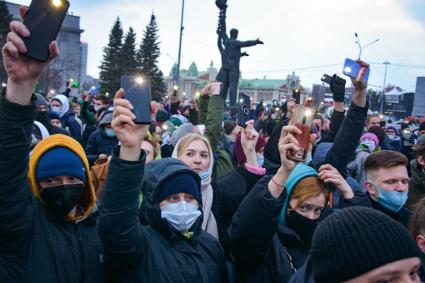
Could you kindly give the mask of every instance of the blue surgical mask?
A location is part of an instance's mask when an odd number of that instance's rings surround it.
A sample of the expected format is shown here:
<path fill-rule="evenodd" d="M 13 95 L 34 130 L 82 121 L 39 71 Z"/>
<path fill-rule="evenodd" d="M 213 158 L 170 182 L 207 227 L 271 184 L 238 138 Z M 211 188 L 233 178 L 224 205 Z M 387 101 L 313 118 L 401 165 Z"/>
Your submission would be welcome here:
<path fill-rule="evenodd" d="M 105 128 L 104 130 L 105 134 L 109 137 L 115 137 L 116 135 L 114 130 L 112 129 Z"/>
<path fill-rule="evenodd" d="M 172 204 L 167 205 L 161 208 L 161 218 L 166 220 L 170 225 L 180 232 L 188 232 L 193 225 L 202 214 L 197 205 L 189 203 L 185 201 L 180 201 L 180 202 Z"/>
<path fill-rule="evenodd" d="M 51 111 L 59 115 L 61 112 L 61 107 L 58 107 L 52 106 Z"/>
<path fill-rule="evenodd" d="M 261 166 L 265 165 L 264 164 L 264 156 L 262 155 L 258 156 L 257 157 L 257 164 Z"/>
<path fill-rule="evenodd" d="M 200 173 L 199 172 L 200 179 L 201 177 L 201 182 L 207 179 L 209 176 L 210 175 L 208 171 Z"/>
<path fill-rule="evenodd" d="M 377 201 L 379 204 L 388 209 L 396 213 L 400 211 L 407 201 L 408 197 L 408 192 L 406 191 L 402 192 L 396 191 L 387 191 L 371 182 L 368 182 L 373 185 L 378 192 Z"/>

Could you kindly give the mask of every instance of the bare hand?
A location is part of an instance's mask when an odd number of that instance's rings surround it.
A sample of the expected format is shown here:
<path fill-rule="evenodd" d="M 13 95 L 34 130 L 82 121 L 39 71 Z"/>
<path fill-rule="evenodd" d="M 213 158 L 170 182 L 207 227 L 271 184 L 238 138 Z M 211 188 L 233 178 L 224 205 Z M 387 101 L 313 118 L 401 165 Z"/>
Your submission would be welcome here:
<path fill-rule="evenodd" d="M 338 171 L 338 170 L 331 165 L 329 164 L 324 164 L 326 165 L 322 165 L 319 169 L 319 176 L 322 181 L 326 183 L 329 183 L 335 186 L 335 187 L 342 195 L 344 199 L 349 199 L 354 197 L 354 194 L 351 188 L 348 184 L 344 178 Z"/>
<path fill-rule="evenodd" d="M 28 50 L 20 36 L 25 37 L 30 37 L 30 32 L 29 31 L 22 22 L 12 21 L 10 25 L 11 31 L 7 36 L 7 41 L 2 50 L 4 66 L 9 78 L 8 82 L 7 97 L 10 101 L 22 104 L 28 104 L 32 95 L 32 90 L 36 82 L 51 60 L 59 55 L 59 50 L 56 41 L 51 42 L 49 47 L 50 57 L 48 61 L 43 63 L 29 58 L 24 55 Z M 24 17 L 28 9 L 24 7 L 19 8 L 22 19 Z"/>
<path fill-rule="evenodd" d="M 147 132 L 149 128 L 149 125 L 145 125 L 135 124 L 133 120 L 137 118 L 132 111 L 133 107 L 129 101 L 123 98 L 124 96 L 124 90 L 120 89 L 116 94 L 114 100 L 114 104 L 115 108 L 113 114 L 113 119 L 111 125 L 115 132 L 117 137 L 121 143 L 122 148 L 140 149 L 143 141 L 147 135 Z"/>
<path fill-rule="evenodd" d="M 294 136 L 293 134 L 301 134 L 302 132 L 300 129 L 295 126 L 286 126 L 282 128 L 281 134 L 278 145 L 281 160 L 282 166 L 281 164 L 281 168 L 283 168 L 287 171 L 290 172 L 294 169 L 297 164 L 297 162 L 288 159 L 287 156 L 288 151 L 291 150 L 295 151 L 295 152 L 299 150 L 299 144 L 297 140 Z"/>
<path fill-rule="evenodd" d="M 255 149 L 259 136 L 258 132 L 254 129 L 253 124 L 254 126 L 254 122 L 255 121 L 251 120 L 246 123 L 247 127 L 246 128 L 241 130 L 241 144 L 245 155 L 247 160 L 247 164 L 252 166 L 256 166 L 257 164 L 256 152 Z"/>

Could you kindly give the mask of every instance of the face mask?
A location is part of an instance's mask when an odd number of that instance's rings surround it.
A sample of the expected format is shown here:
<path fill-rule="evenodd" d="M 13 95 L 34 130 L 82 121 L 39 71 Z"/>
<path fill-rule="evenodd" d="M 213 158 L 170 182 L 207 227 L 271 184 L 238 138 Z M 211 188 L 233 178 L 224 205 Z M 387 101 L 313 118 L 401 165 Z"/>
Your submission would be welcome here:
<path fill-rule="evenodd" d="M 394 134 L 387 134 L 387 135 L 390 140 L 394 140 L 396 137 L 396 135 Z"/>
<path fill-rule="evenodd" d="M 317 224 L 317 219 L 313 220 L 302 215 L 293 210 L 292 210 L 287 214 L 286 219 L 287 225 L 292 229 L 300 236 L 302 240 L 308 243 L 310 243 L 314 232 L 316 228 Z"/>
<path fill-rule="evenodd" d="M 166 220 L 170 225 L 180 232 L 186 232 L 190 229 L 200 216 L 201 212 L 199 211 L 198 206 L 192 204 L 185 201 L 180 201 L 180 202 L 172 204 L 167 205 L 161 208 L 161 218 Z"/>
<path fill-rule="evenodd" d="M 61 107 L 57 107 L 53 106 L 51 110 L 53 112 L 59 115 L 61 112 Z"/>
<path fill-rule="evenodd" d="M 264 157 L 262 154 L 261 156 L 257 156 L 257 164 L 261 166 L 265 165 L 264 164 Z"/>
<path fill-rule="evenodd" d="M 113 129 L 109 129 L 105 128 L 104 130 L 105 134 L 109 137 L 115 137 L 116 135 L 114 130 Z"/>
<path fill-rule="evenodd" d="M 41 123 L 45 126 L 46 126 L 46 127 L 50 125 L 48 117 L 48 112 L 46 111 L 38 111 L 37 114 L 36 121 L 40 122 Z"/>
<path fill-rule="evenodd" d="M 205 180 L 209 177 L 209 172 L 203 172 L 199 174 L 200 178 L 201 178 L 201 182 Z"/>
<path fill-rule="evenodd" d="M 275 120 L 276 118 L 276 114 L 272 114 L 271 117 L 271 119 Z"/>
<path fill-rule="evenodd" d="M 372 152 L 373 152 L 377 149 L 376 148 L 375 142 L 374 142 L 370 140 L 365 140 L 361 142 L 362 145 L 366 147 Z"/>
<path fill-rule="evenodd" d="M 76 184 L 72 185 L 62 185 L 54 187 L 47 188 L 41 191 L 41 197 L 44 201 L 46 207 L 52 211 L 58 216 L 62 217 L 67 215 L 76 205 L 81 198 L 83 194 L 83 184 Z"/>
<path fill-rule="evenodd" d="M 95 112 L 97 113 L 101 108 L 102 107 L 98 105 L 94 105 L 94 107 L 93 107 Z"/>
<path fill-rule="evenodd" d="M 408 197 L 408 192 L 388 191 L 370 182 L 369 183 L 373 185 L 378 192 L 377 201 L 379 204 L 388 209 L 396 213 L 400 211 L 407 201 Z"/>

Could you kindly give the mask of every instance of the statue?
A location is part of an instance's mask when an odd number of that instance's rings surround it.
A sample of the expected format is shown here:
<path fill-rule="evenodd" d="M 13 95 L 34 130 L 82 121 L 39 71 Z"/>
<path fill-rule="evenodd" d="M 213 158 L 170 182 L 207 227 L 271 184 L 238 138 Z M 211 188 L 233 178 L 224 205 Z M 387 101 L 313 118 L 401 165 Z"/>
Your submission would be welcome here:
<path fill-rule="evenodd" d="M 241 41 L 237 40 L 238 34 L 238 29 L 230 29 L 230 38 L 228 37 L 226 29 L 226 22 L 227 0 L 216 0 L 216 6 L 220 9 L 219 22 L 217 31 L 218 37 L 218 46 L 221 56 L 222 65 L 216 79 L 222 83 L 222 86 L 220 95 L 226 100 L 228 94 L 231 107 L 236 105 L 237 96 L 240 71 L 240 58 L 244 56 L 249 56 L 246 52 L 242 52 L 241 48 L 249 47 L 264 43 L 258 39 L 257 40 Z"/>

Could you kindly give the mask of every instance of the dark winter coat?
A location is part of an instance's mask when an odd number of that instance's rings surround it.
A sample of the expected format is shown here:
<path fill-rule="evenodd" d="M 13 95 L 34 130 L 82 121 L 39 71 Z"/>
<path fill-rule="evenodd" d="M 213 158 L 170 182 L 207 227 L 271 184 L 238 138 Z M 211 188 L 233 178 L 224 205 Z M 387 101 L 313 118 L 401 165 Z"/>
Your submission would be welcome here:
<path fill-rule="evenodd" d="M 157 196 L 158 186 L 167 178 L 177 173 L 186 172 L 190 174 L 196 174 L 178 160 L 170 159 L 165 167 L 163 161 L 154 161 L 148 164 L 144 173 L 145 154 L 143 153 L 139 161 L 132 162 L 120 160 L 118 156 L 118 150 L 114 150 L 108 173 L 107 182 L 101 203 L 99 230 L 105 249 L 107 259 L 112 265 L 115 273 L 121 282 L 221 282 L 225 281 L 225 275 L 224 254 L 217 240 L 205 232 L 201 230 L 202 216 L 192 227 L 193 236 L 189 239 L 174 230 L 165 220 L 161 219 L 161 213 Z M 141 183 L 144 194 L 143 212 L 150 226 L 142 226 L 138 218 L 138 202 Z"/>
<path fill-rule="evenodd" d="M 64 114 L 61 118 L 62 128 L 67 129 L 70 134 L 71 137 L 80 142 L 81 142 L 81 127 L 75 117 L 75 113 L 71 108 L 69 111 Z"/>
<path fill-rule="evenodd" d="M 411 177 L 409 181 L 409 198 L 408 196 L 407 206 L 410 207 L 420 200 L 421 198 L 425 197 L 425 174 L 420 164 L 418 164 L 416 160 L 414 160 L 410 163 L 410 167 Z"/>
<path fill-rule="evenodd" d="M 24 106 L 12 103 L 1 97 L 0 106 L 0 176 L 0 224 L 1 228 L 0 239 L 0 282 L 104 282 L 106 278 L 103 261 L 103 251 L 95 225 L 97 214 L 93 214 L 81 222 L 69 222 L 58 218 L 45 210 L 38 198 L 31 192 L 34 188 L 28 181 L 28 167 L 32 125 L 35 117 L 36 109 L 34 105 Z M 94 191 L 88 191 L 88 185 L 85 192 L 92 198 L 88 201 L 91 208 L 94 204 Z M 34 176 L 34 168 L 31 166 L 30 176 Z M 36 149 L 33 153 L 33 159 L 38 154 Z M 30 177 L 33 185 L 34 179 Z"/>
<path fill-rule="evenodd" d="M 392 211 L 384 207 L 374 200 L 369 196 L 369 198 L 373 208 L 385 214 L 390 217 L 394 220 L 399 222 L 405 226 L 407 228 L 409 224 L 409 222 L 411 215 L 411 211 L 407 208 L 405 207 L 401 208 L 401 210 L 397 212 Z"/>
<path fill-rule="evenodd" d="M 85 151 L 90 164 L 91 165 L 98 159 L 100 154 L 111 155 L 113 148 L 118 145 L 118 139 L 115 137 L 108 137 L 105 133 L 102 127 L 91 134 L 89 138 L 88 142 L 85 148 Z"/>

